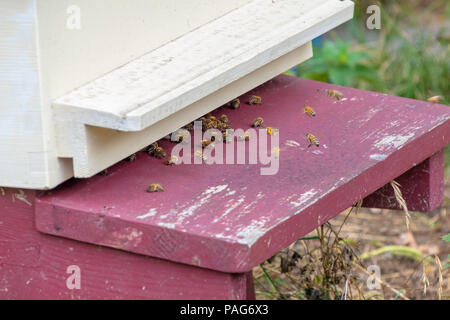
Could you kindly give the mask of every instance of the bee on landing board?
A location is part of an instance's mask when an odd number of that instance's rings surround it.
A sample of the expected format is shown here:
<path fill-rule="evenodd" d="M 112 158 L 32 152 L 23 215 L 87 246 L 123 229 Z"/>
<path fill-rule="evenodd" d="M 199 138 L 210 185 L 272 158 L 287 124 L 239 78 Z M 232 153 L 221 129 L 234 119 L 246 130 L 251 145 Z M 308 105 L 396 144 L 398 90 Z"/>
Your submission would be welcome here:
<path fill-rule="evenodd" d="M 247 103 L 250 105 L 258 105 L 263 103 L 261 102 L 263 102 L 261 97 L 259 96 L 253 95 L 253 97 L 252 95 Z"/>
<path fill-rule="evenodd" d="M 213 141 L 207 140 L 202 140 L 202 148 L 209 148 L 214 146 L 215 145 L 211 142 Z"/>
<path fill-rule="evenodd" d="M 131 162 L 132 162 L 136 161 L 137 155 L 135 154 L 137 153 L 133 154 L 126 159 L 126 161 Z"/>
<path fill-rule="evenodd" d="M 434 97 L 429 97 L 431 98 L 427 99 L 427 101 L 432 103 L 437 104 L 441 103 L 443 101 L 443 97 L 441 96 L 432 96 Z"/>
<path fill-rule="evenodd" d="M 223 123 L 227 124 L 229 121 L 229 120 L 227 116 L 227 115 L 224 114 L 220 116 L 220 121 Z"/>
<path fill-rule="evenodd" d="M 164 188 L 159 184 L 152 184 L 148 187 L 147 192 L 149 193 L 164 192 Z"/>
<path fill-rule="evenodd" d="M 305 106 L 304 109 L 304 113 L 311 117 L 315 117 L 316 115 L 316 113 L 313 108 L 309 106 Z"/>
<path fill-rule="evenodd" d="M 180 159 L 176 156 L 170 156 L 168 160 L 166 161 L 166 165 L 169 166 L 178 164 L 179 160 Z"/>
<path fill-rule="evenodd" d="M 162 159 L 166 157 L 166 153 L 164 149 L 163 148 L 159 146 L 157 142 L 155 142 L 147 148 L 147 152 L 152 156 L 156 158 Z"/>
<path fill-rule="evenodd" d="M 232 109 L 236 109 L 240 108 L 240 104 L 241 105 L 240 99 L 237 98 L 231 101 L 226 104 L 226 107 Z"/>
<path fill-rule="evenodd" d="M 264 122 L 263 118 L 259 117 L 255 119 L 252 124 L 252 127 L 259 127 L 263 126 Z"/>
<path fill-rule="evenodd" d="M 337 90 L 326 90 L 326 92 L 328 96 L 329 97 L 339 101 L 340 100 L 342 100 L 344 98 L 344 94 L 341 92 Z"/>
<path fill-rule="evenodd" d="M 312 134 L 308 133 L 306 136 L 306 140 L 307 139 L 309 143 L 308 148 L 309 148 L 314 145 L 317 147 L 320 147 L 320 145 L 319 141 L 316 136 L 315 136 Z"/>

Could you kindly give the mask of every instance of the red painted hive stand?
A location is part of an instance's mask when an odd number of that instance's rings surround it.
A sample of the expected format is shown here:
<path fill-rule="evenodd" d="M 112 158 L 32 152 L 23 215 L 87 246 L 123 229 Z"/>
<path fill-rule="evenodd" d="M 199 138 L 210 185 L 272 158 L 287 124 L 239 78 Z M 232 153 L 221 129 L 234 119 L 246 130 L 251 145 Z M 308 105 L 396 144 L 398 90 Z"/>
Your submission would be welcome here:
<path fill-rule="evenodd" d="M 252 268 L 365 197 L 365 206 L 397 208 L 391 189 L 384 186 L 397 177 L 410 209 L 429 212 L 439 206 L 443 198 L 443 149 L 450 141 L 450 109 L 445 106 L 336 86 L 281 75 L 240 98 L 246 102 L 252 93 L 263 97 L 263 105 L 243 105 L 238 110 L 218 109 L 216 115 L 227 114 L 232 128 L 248 128 L 256 117 L 263 117 L 267 126 L 279 128 L 280 150 L 279 172 L 275 175 L 260 175 L 261 165 L 193 165 L 165 166 L 163 161 L 139 152 L 135 162 L 122 162 L 109 169 L 108 174 L 84 180 L 71 180 L 55 190 L 42 192 L 0 188 L 0 221 L 0 299 L 254 299 Z M 305 136 L 311 132 L 320 139 L 320 147 L 309 148 Z M 339 89 L 346 97 L 338 101 L 327 97 L 326 89 Z M 152 182 L 164 185 L 165 192 L 149 194 L 145 191 Z M 72 265 L 79 269 L 79 282 L 73 282 L 68 271 Z M 313 119 L 303 113 L 304 105 L 313 106 L 317 115 Z M 168 152 L 173 145 L 166 140 L 162 145 Z M 73 283 L 80 283 L 80 288 L 73 287 Z"/>

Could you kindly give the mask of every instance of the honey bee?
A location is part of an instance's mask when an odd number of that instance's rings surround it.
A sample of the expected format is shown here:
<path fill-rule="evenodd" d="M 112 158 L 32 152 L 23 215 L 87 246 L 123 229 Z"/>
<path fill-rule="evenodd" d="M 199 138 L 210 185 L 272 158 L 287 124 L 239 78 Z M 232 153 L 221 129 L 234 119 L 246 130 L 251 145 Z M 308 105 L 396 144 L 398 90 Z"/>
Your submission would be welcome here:
<path fill-rule="evenodd" d="M 320 145 L 319 141 L 316 136 L 315 136 L 312 134 L 308 133 L 306 136 L 306 140 L 307 139 L 309 143 L 308 148 L 314 145 L 317 147 L 320 147 Z"/>
<path fill-rule="evenodd" d="M 133 162 L 136 161 L 137 155 L 135 154 L 137 153 L 133 154 L 127 158 L 128 163 L 129 162 Z"/>
<path fill-rule="evenodd" d="M 316 114 L 313 108 L 309 106 L 305 106 L 304 109 L 304 113 L 308 115 L 308 116 L 315 117 L 316 115 Z"/>
<path fill-rule="evenodd" d="M 188 124 L 183 128 L 189 131 L 192 131 L 194 128 L 194 123 L 193 124 L 192 122 Z"/>
<path fill-rule="evenodd" d="M 252 127 L 259 127 L 263 126 L 264 122 L 263 118 L 259 117 L 255 119 L 252 124 Z"/>
<path fill-rule="evenodd" d="M 226 106 L 231 109 L 236 109 L 240 108 L 241 102 L 239 101 L 241 100 L 237 98 L 229 102 Z"/>
<path fill-rule="evenodd" d="M 205 127 L 205 131 L 211 129 L 217 129 L 217 128 L 219 124 L 217 120 L 209 120 L 209 123 L 208 121 Z"/>
<path fill-rule="evenodd" d="M 208 118 L 210 121 L 218 121 L 218 120 L 215 116 L 209 115 Z"/>
<path fill-rule="evenodd" d="M 341 92 L 337 90 L 326 90 L 326 92 L 328 96 L 329 97 L 339 101 L 340 100 L 344 98 L 344 94 Z"/>
<path fill-rule="evenodd" d="M 147 192 L 149 193 L 164 192 L 164 188 L 159 184 L 152 184 L 148 187 Z"/>
<path fill-rule="evenodd" d="M 154 142 L 154 143 L 147 147 L 145 150 L 147 153 L 152 154 L 155 150 L 158 146 L 159 147 L 158 143 L 156 142 Z"/>
<path fill-rule="evenodd" d="M 429 97 L 431 98 L 427 99 L 427 101 L 432 103 L 437 104 L 441 103 L 443 101 L 443 97 L 441 96 L 432 96 L 434 97 Z"/>
<path fill-rule="evenodd" d="M 251 96 L 248 102 L 249 105 L 253 105 L 262 104 L 262 98 L 259 96 L 254 95 L 252 96 Z"/>
<path fill-rule="evenodd" d="M 170 156 L 166 163 L 166 165 L 168 165 L 169 166 L 178 164 L 179 160 L 180 159 L 176 156 Z"/>
<path fill-rule="evenodd" d="M 164 149 L 161 147 L 157 147 L 154 152 L 153 155 L 153 156 L 157 158 L 162 159 L 166 157 L 166 153 Z"/>
<path fill-rule="evenodd" d="M 164 149 L 163 148 L 159 146 L 157 142 L 155 142 L 147 148 L 147 152 L 152 156 L 157 158 L 162 159 L 166 157 L 166 153 Z"/>
<path fill-rule="evenodd" d="M 213 141 L 207 140 L 202 140 L 202 148 L 206 148 L 210 146 L 211 146 L 212 142 Z"/>
<path fill-rule="evenodd" d="M 217 129 L 218 129 L 223 132 L 223 131 L 227 131 L 225 130 L 229 129 L 229 125 L 226 123 L 220 122 L 217 127 Z"/>
<path fill-rule="evenodd" d="M 227 115 L 224 114 L 220 116 L 220 121 L 223 123 L 227 124 L 229 121 L 229 120 L 227 116 Z"/>
<path fill-rule="evenodd" d="M 279 129 L 270 127 L 267 127 L 266 129 L 268 134 L 271 135 L 277 135 L 279 131 Z"/>

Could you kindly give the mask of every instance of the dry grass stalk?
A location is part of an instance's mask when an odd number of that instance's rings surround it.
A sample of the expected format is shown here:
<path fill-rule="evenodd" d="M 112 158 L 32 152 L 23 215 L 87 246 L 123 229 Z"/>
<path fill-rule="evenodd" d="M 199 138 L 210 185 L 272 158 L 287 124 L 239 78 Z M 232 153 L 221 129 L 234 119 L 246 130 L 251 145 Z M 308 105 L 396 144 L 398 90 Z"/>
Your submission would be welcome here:
<path fill-rule="evenodd" d="M 4 188 L 0 187 L 0 192 L 2 196 L 5 196 L 5 192 Z"/>
<path fill-rule="evenodd" d="M 440 259 L 437 255 L 435 255 L 435 259 L 437 267 L 438 267 L 439 279 L 438 297 L 439 300 L 442 300 L 443 286 L 443 280 L 442 269 L 442 265 Z"/>
<path fill-rule="evenodd" d="M 401 185 L 397 182 L 394 180 L 390 182 L 390 184 L 394 191 L 395 197 L 398 203 L 403 210 L 405 214 L 406 225 L 408 230 L 410 230 L 410 219 L 411 217 L 408 210 L 406 202 L 403 197 L 401 190 Z"/>
<path fill-rule="evenodd" d="M 423 262 L 423 271 L 422 280 L 424 288 L 423 295 L 424 293 L 424 297 L 427 293 L 427 289 L 429 285 L 430 285 L 429 280 L 426 273 L 426 269 L 425 262 Z"/>

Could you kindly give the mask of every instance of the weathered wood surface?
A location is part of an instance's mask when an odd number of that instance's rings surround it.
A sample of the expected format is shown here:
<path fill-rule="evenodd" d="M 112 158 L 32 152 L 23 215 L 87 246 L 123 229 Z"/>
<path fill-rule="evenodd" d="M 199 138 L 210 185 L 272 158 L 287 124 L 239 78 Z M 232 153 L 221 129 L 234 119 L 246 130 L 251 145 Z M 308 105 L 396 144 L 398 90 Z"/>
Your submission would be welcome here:
<path fill-rule="evenodd" d="M 180 264 L 80 242 L 42 234 L 36 230 L 33 216 L 35 191 L 25 191 L 22 197 L 19 189 L 5 189 L 0 192 L 0 299 L 111 299 L 220 299 L 224 300 L 235 299 L 254 299 L 252 274 L 228 274 Z M 80 270 L 81 288 L 72 290 L 67 287 L 66 282 L 70 275 L 66 269 L 70 266 L 78 266 Z M 18 194 L 22 200 L 17 199 Z"/>
<path fill-rule="evenodd" d="M 326 95 L 325 90 L 336 86 L 285 76 L 280 76 L 240 98 L 245 102 L 251 94 L 258 94 L 265 100 L 262 106 L 243 105 L 239 110 L 218 109 L 217 114 L 227 113 L 233 128 L 247 128 L 258 115 L 266 119 L 266 125 L 280 129 L 280 166 L 278 174 L 271 176 L 260 176 L 260 165 L 182 165 L 168 168 L 159 160 L 140 153 L 135 162 L 123 162 L 110 169 L 108 176 L 99 176 L 86 180 L 74 180 L 36 200 L 36 226 L 42 232 L 169 260 L 227 272 L 245 272 L 358 201 L 372 193 L 445 147 L 450 141 L 450 109 L 444 106 L 348 88 L 339 88 L 346 97 L 340 101 L 335 101 Z M 308 148 L 305 133 L 313 133 L 320 139 L 321 147 Z M 145 192 L 150 183 L 161 183 L 167 191 L 157 194 L 150 194 Z M 311 105 L 318 115 L 312 119 L 303 113 L 303 105 Z M 168 150 L 171 146 L 170 141 L 162 144 Z"/>

